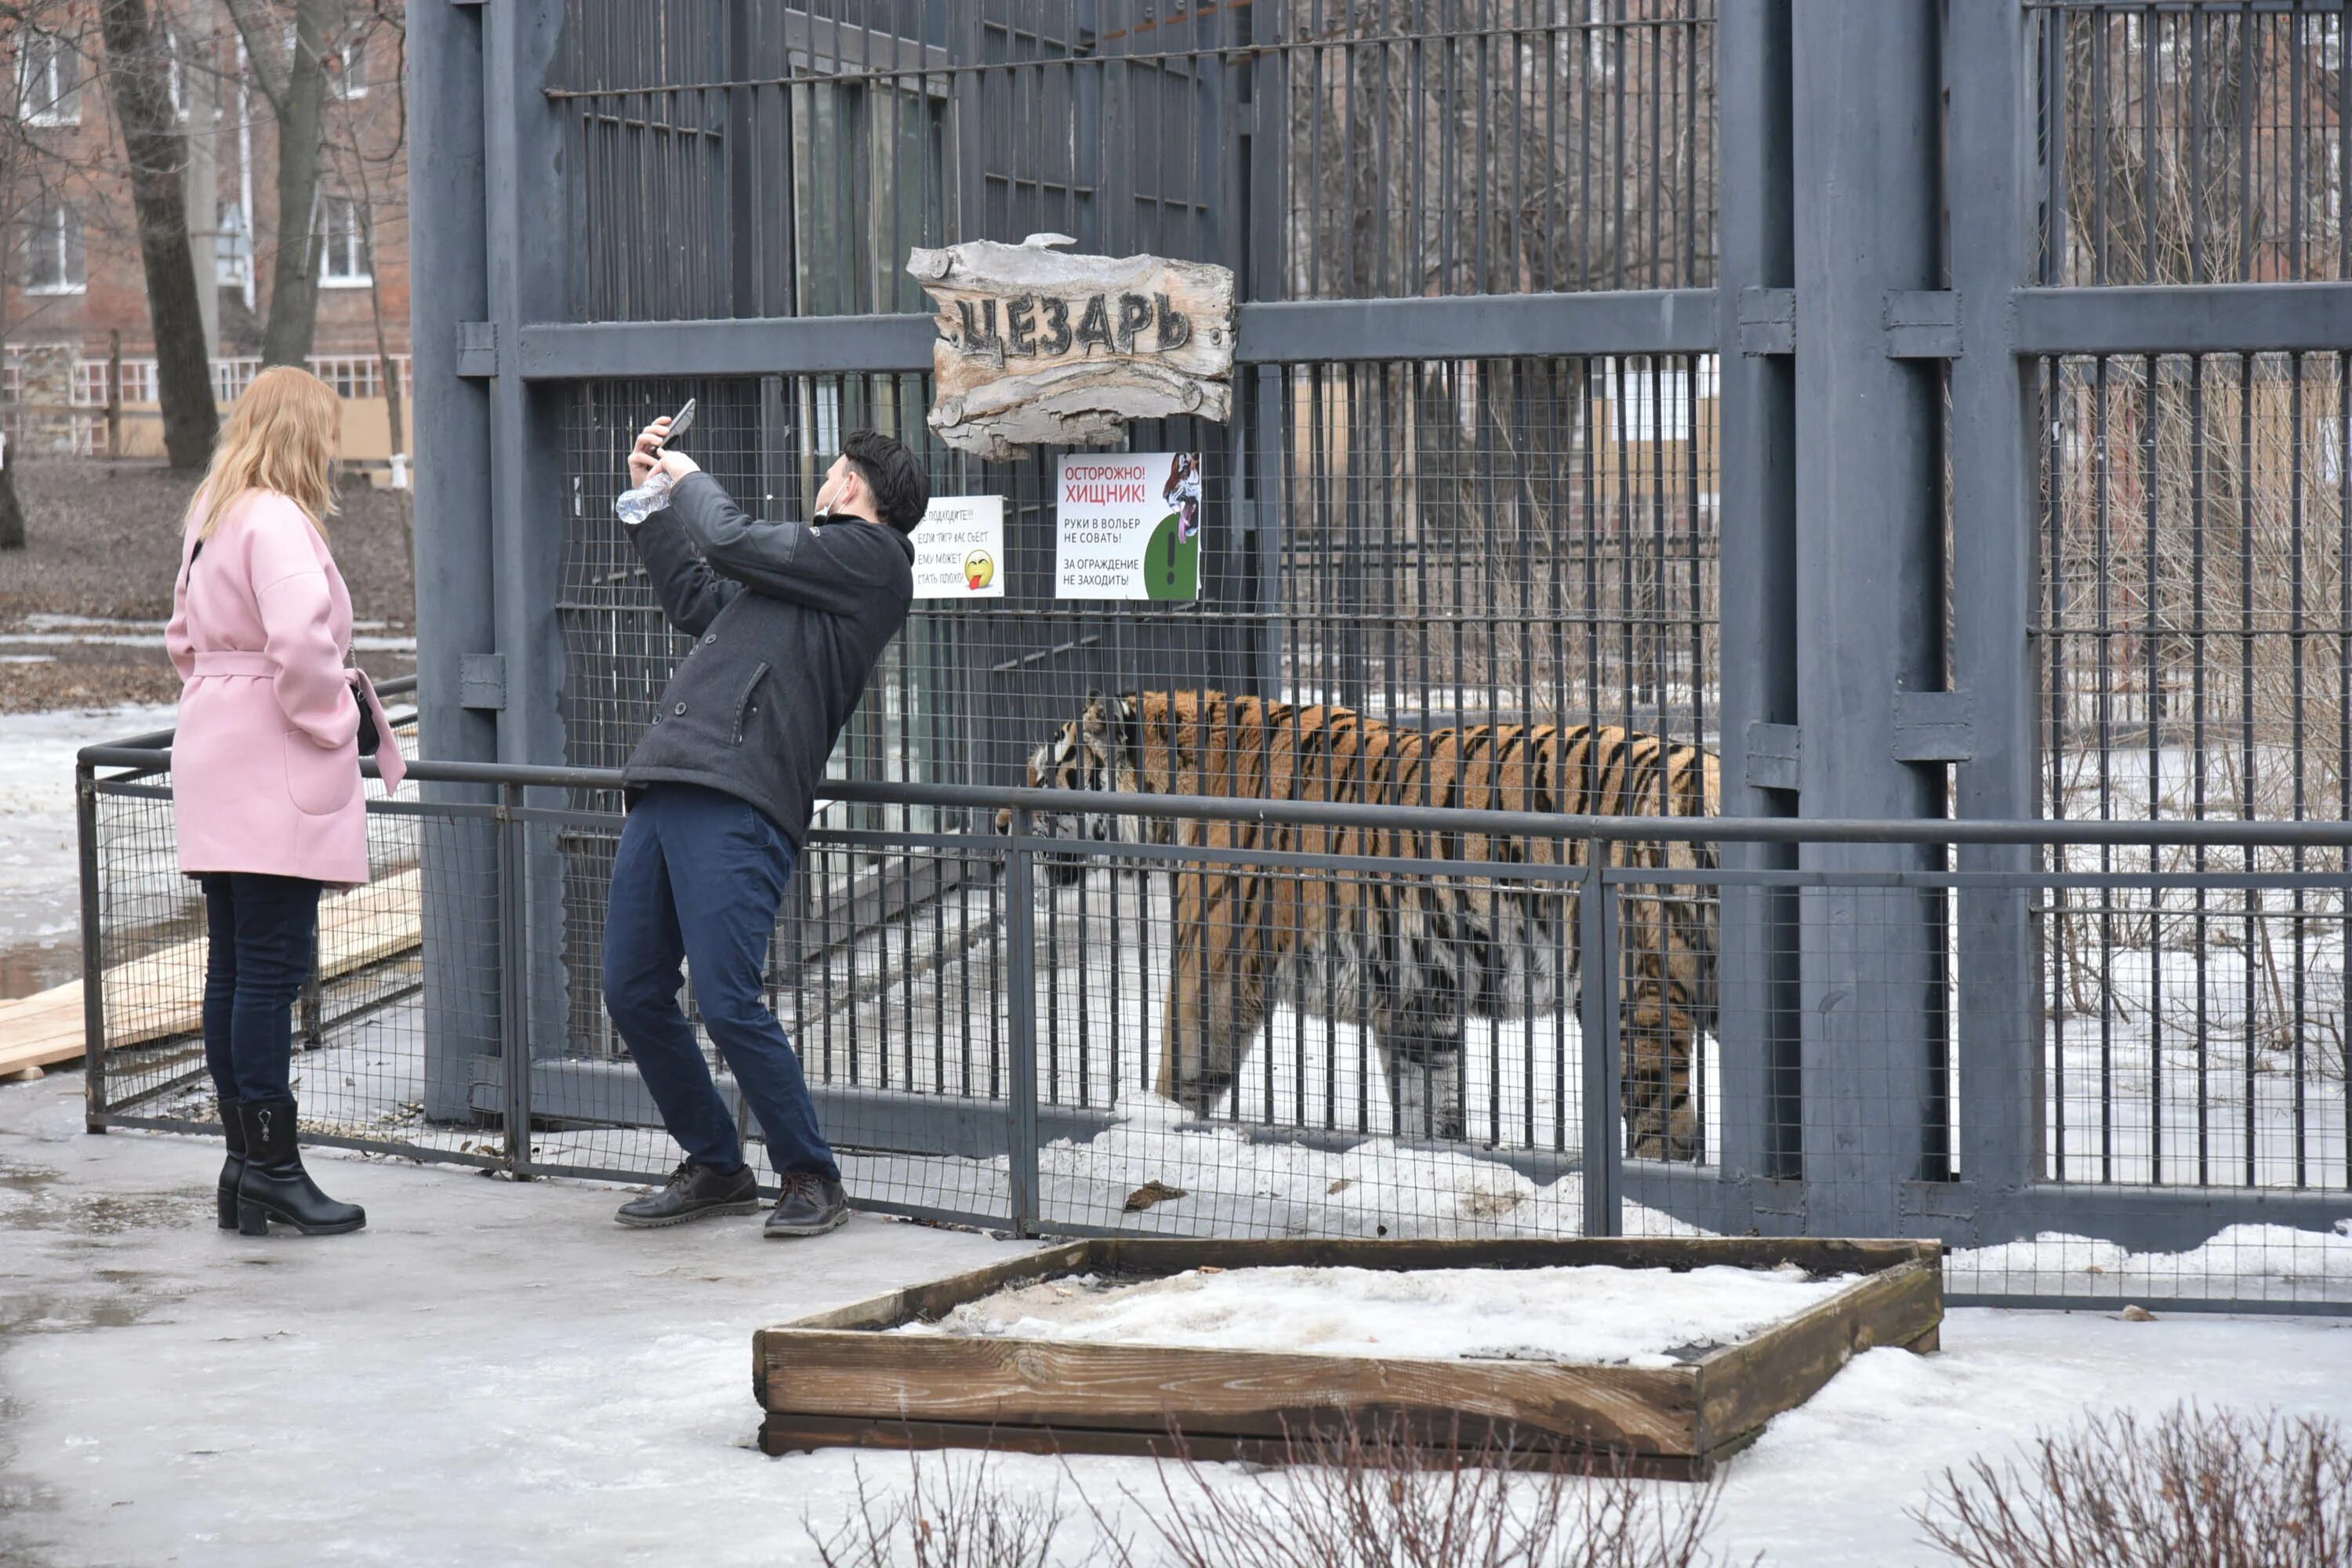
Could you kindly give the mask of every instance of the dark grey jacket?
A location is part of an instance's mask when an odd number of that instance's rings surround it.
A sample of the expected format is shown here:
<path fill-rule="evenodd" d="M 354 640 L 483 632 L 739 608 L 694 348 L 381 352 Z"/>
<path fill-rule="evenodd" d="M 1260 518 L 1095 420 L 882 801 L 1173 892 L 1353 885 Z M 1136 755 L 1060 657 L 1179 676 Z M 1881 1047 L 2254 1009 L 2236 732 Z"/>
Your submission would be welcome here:
<path fill-rule="evenodd" d="M 804 839 L 815 790 L 836 740 L 864 692 L 871 670 L 908 615 L 912 591 L 913 545 L 896 530 L 852 518 L 818 525 L 763 522 L 748 518 L 713 479 L 698 471 L 676 487 L 669 505 L 630 531 L 668 620 L 696 639 L 662 696 L 654 721 L 628 760 L 625 777 L 632 793 L 660 781 L 700 784 L 746 800 L 770 816 L 798 847 Z"/>

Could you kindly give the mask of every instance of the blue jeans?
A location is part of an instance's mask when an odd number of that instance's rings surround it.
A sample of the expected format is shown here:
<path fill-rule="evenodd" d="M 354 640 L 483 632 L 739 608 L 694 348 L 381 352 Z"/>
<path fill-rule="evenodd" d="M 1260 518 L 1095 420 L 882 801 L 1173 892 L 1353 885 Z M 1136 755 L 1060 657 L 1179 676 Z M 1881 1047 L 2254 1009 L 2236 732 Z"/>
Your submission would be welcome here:
<path fill-rule="evenodd" d="M 838 1181 L 839 1166 L 821 1132 L 798 1057 L 764 1000 L 763 976 L 778 910 L 796 863 L 792 843 L 766 816 L 740 799 L 699 786 L 667 783 L 646 791 L 628 813 L 613 869 L 604 947 L 605 1004 L 673 1137 L 694 1163 L 728 1172 L 743 1164 L 740 1139 L 678 1003 L 682 959 L 690 964 L 701 1018 L 763 1131 L 771 1162 L 780 1173 L 810 1172 Z"/>
<path fill-rule="evenodd" d="M 311 972 L 320 883 L 310 879 L 247 873 L 212 873 L 199 878 L 205 897 L 208 937 L 203 1024 L 207 1066 L 222 1100 L 254 1101 L 290 1098 L 291 1009 Z"/>

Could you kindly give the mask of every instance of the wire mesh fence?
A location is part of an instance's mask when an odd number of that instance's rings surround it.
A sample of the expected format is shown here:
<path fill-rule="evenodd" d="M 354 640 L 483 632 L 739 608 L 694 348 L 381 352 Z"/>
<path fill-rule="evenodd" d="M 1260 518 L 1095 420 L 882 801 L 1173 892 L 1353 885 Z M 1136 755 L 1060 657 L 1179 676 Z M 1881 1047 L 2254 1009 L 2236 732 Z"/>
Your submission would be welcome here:
<path fill-rule="evenodd" d="M 1801 869 L 1724 869 L 1722 835 L 1806 842 L 1801 826 L 1665 816 L 1599 818 L 1480 795 L 1509 764 L 1472 759 L 1438 807 L 1311 797 L 1242 809 L 1228 795 L 1107 796 L 1079 774 L 1019 792 L 900 784 L 839 785 L 853 804 L 928 813 L 927 825 L 818 830 L 774 932 L 765 998 L 795 1043 L 855 1201 L 873 1208 L 1028 1232 L 1406 1237 L 1790 1232 L 1942 1236 L 1951 1290 L 1967 1298 L 2352 1309 L 2352 1095 L 2340 1052 L 2283 1050 L 2256 1026 L 2250 971 L 2206 965 L 2201 1028 L 2175 1037 L 2069 1024 L 1958 1048 L 1969 983 L 1954 934 L 1966 900 L 1998 896 L 2029 911 L 2048 970 L 2067 963 L 2054 928 L 2087 899 L 2248 898 L 2285 932 L 2319 873 L 2047 870 L 2021 876 L 1944 869 L 1935 828 L 1886 823 L 1806 847 Z M 677 1157 L 597 990 L 607 860 L 583 849 L 552 882 L 529 869 L 551 841 L 609 846 L 620 828 L 611 773 L 425 763 L 399 798 L 371 800 L 375 879 L 322 905 L 319 973 L 300 1026 L 296 1085 L 310 1135 L 384 1153 L 536 1173 L 654 1180 Z M 200 1039 L 201 934 L 173 867 L 165 752 L 98 752 L 90 767 L 103 1046 L 90 1078 L 94 1122 L 194 1130 L 214 1121 Z M 1753 1060 L 1759 1021 L 1725 1014 L 1727 922 L 1757 919 L 1765 888 L 1785 889 L 1796 917 L 1771 928 L 1769 958 L 1792 971 L 1808 1028 L 1800 1091 L 1771 1092 Z M 2315 1040 L 2343 1023 L 2341 986 L 2305 998 Z M 2160 971 L 2162 931 L 2145 923 L 2116 948 Z M 749 1141 L 761 1137 L 712 1050 L 708 1057 Z M 1761 1150 L 1801 1150 L 1795 1172 L 1766 1175 Z M 2011 1144 L 2031 1151 L 2022 1183 L 1994 1168 Z"/>
<path fill-rule="evenodd" d="M 2326 280 L 2352 277 L 2352 242 L 2340 199 L 2352 156 L 2352 77 L 2347 77 L 2347 16 L 2336 0 L 2292 0 L 2186 5 L 2149 0 L 2024 0 L 2035 26 L 2044 110 L 2042 277 L 2046 282 L 2087 285 Z"/>
<path fill-rule="evenodd" d="M 1716 266 L 1714 0 L 1481 0 L 1433 5 L 1312 0 L 1183 8 L 1092 0 L 995 0 L 992 3 L 656 0 L 624 6 L 574 0 L 551 96 L 565 115 L 572 209 L 601 239 L 571 279 L 580 320 L 644 320 L 920 311 L 923 299 L 899 265 L 910 247 L 1057 231 L 1088 252 L 1234 258 L 1255 224 L 1276 253 L 1258 258 L 1258 298 L 1326 299 L 1706 286 Z"/>

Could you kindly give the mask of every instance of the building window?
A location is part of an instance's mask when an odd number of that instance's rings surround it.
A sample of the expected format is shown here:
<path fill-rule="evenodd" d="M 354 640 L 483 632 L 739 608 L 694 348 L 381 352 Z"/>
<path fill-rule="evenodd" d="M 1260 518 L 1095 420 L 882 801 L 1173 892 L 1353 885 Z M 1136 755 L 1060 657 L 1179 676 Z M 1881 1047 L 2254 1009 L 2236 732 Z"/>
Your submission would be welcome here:
<path fill-rule="evenodd" d="M 1597 395 L 1611 405 L 1610 436 L 1617 443 L 1687 442 L 1693 438 L 1694 410 L 1692 363 L 1676 357 L 1654 361 L 1650 356 L 1631 356 L 1622 361 L 1612 358 L 1599 361 Z M 1711 358 L 1696 361 L 1696 400 L 1709 403 L 1718 395 L 1717 367 Z"/>
<path fill-rule="evenodd" d="M 70 42 L 44 33 L 26 34 L 18 56 L 18 101 L 21 119 L 34 126 L 60 126 L 79 124 L 79 58 Z"/>
<path fill-rule="evenodd" d="M 357 201 L 345 197 L 331 196 L 321 200 L 319 242 L 321 247 L 320 281 L 321 287 L 360 287 L 373 282 L 364 227 Z"/>
<path fill-rule="evenodd" d="M 36 207 L 26 221 L 24 237 L 24 271 L 26 291 L 36 294 L 73 294 L 82 292 L 85 284 L 83 229 L 79 216 L 72 206 L 60 203 Z"/>
<path fill-rule="evenodd" d="M 218 205 L 215 253 L 216 283 L 222 287 L 244 288 L 252 279 L 253 249 L 242 206 L 235 202 L 224 202 Z"/>
<path fill-rule="evenodd" d="M 216 401 L 224 404 L 235 402 L 248 389 L 261 368 L 259 357 L 216 358 L 211 363 Z"/>

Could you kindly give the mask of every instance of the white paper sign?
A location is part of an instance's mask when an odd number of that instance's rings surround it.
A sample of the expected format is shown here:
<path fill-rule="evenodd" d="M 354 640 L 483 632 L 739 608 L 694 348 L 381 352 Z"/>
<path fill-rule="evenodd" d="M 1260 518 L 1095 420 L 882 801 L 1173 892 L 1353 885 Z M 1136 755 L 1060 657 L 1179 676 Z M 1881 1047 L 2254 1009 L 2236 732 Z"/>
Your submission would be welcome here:
<path fill-rule="evenodd" d="M 971 497 L 934 497 L 910 538 L 915 549 L 914 597 L 918 599 L 1003 598 L 1003 501 L 1001 496 Z"/>
<path fill-rule="evenodd" d="M 1058 469 L 1056 597 L 1068 599 L 1193 601 L 1198 598 L 1202 489 L 1199 453 L 1064 455 Z"/>

